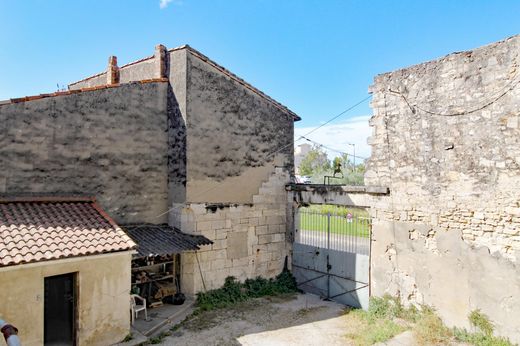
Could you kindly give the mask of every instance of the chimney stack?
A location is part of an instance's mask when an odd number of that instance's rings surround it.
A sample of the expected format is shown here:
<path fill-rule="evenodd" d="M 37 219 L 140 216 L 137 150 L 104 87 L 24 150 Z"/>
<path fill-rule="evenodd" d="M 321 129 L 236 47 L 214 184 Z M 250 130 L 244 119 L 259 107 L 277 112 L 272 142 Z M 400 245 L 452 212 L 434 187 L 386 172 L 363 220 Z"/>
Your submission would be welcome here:
<path fill-rule="evenodd" d="M 107 76 L 107 84 L 109 85 L 118 84 L 119 82 L 119 69 L 117 65 L 117 57 L 115 56 L 110 56 L 108 61 Z"/>
<path fill-rule="evenodd" d="M 165 46 L 161 44 L 159 44 L 155 46 L 154 58 L 154 66 L 155 64 L 154 73 L 154 78 L 163 78 L 167 77 L 166 74 L 166 62 L 167 50 Z"/>

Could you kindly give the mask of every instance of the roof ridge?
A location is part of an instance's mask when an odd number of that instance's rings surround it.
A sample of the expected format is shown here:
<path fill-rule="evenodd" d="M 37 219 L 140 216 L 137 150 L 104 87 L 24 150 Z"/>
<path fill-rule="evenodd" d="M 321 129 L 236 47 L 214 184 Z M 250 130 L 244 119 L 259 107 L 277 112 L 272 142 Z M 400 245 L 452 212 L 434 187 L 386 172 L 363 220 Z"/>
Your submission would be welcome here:
<path fill-rule="evenodd" d="M 0 107 L 6 105 L 25 102 L 46 98 L 61 96 L 67 96 L 69 95 L 87 92 L 105 89 L 116 88 L 127 85 L 132 84 L 143 84 L 161 82 L 167 82 L 169 78 L 154 78 L 152 79 L 145 79 L 137 81 L 133 81 L 126 83 L 121 83 L 106 85 L 102 85 L 91 87 L 87 87 L 83 88 L 64 91 L 59 91 L 52 93 L 47 93 L 36 95 L 17 98 L 11 98 L 10 100 L 0 101 Z"/>
<path fill-rule="evenodd" d="M 237 82 L 273 104 L 274 106 L 287 113 L 291 115 L 296 122 L 302 119 L 299 116 L 287 107 L 274 99 L 262 91 L 238 76 L 213 60 L 199 51 L 189 45 L 185 45 L 177 49 L 185 48 L 198 58 L 214 67 L 225 74 L 229 77 Z"/>

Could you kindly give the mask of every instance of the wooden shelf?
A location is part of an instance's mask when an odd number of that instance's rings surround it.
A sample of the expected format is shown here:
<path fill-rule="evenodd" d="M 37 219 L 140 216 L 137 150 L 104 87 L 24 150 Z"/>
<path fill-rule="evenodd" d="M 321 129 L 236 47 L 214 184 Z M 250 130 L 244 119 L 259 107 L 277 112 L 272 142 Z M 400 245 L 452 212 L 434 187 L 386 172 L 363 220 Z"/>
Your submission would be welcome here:
<path fill-rule="evenodd" d="M 144 284 L 152 282 L 164 280 L 169 279 L 173 279 L 174 276 L 172 275 L 168 275 L 160 278 L 151 280 L 144 282 L 133 282 L 132 285 Z"/>
<path fill-rule="evenodd" d="M 131 268 L 133 270 L 131 271 L 136 271 L 149 269 L 154 268 L 161 265 L 168 264 L 172 264 L 175 262 L 171 261 L 169 261 L 167 262 L 155 263 L 155 264 L 144 266 L 139 267 L 135 267 Z"/>

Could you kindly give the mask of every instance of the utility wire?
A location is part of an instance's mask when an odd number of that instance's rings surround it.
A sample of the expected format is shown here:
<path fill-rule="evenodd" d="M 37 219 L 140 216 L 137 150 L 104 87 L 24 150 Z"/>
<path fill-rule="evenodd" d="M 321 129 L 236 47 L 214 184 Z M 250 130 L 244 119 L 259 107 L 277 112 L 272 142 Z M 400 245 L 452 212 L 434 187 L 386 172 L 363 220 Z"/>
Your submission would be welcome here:
<path fill-rule="evenodd" d="M 516 87 L 520 82 L 520 77 L 515 83 L 514 79 L 518 76 L 514 76 L 508 86 L 507 84 L 496 97 L 492 99 L 473 109 L 467 110 L 451 113 L 441 113 L 432 111 L 422 108 L 417 105 L 412 105 L 409 100 L 405 95 L 399 91 L 388 89 L 389 93 L 400 96 L 411 110 L 414 115 L 417 109 L 418 110 L 431 115 L 442 116 L 448 116 L 446 117 L 455 116 L 459 116 L 474 113 L 490 106 L 506 95 Z"/>
<path fill-rule="evenodd" d="M 347 152 L 342 151 L 337 149 L 332 148 L 316 141 L 310 139 L 304 136 L 300 136 L 304 139 L 318 146 L 323 147 L 330 150 L 341 154 L 345 154 L 351 157 L 353 157 L 358 158 L 363 160 L 367 160 L 367 158 L 358 156 L 357 155 L 353 155 Z"/>
<path fill-rule="evenodd" d="M 310 134 L 316 131 L 335 120 L 346 113 L 355 108 L 366 101 L 372 97 L 372 95 L 368 95 L 368 96 L 359 101 L 333 117 L 324 123 L 303 135 L 298 137 L 296 140 L 288 142 L 289 143 L 266 155 L 262 163 L 262 164 L 267 163 L 267 159 L 285 149 L 290 146 L 293 146 L 295 142 L 299 141 L 303 139 Z M 221 184 L 218 184 L 205 190 L 193 196 L 193 198 L 199 197 L 218 188 L 222 186 Z M 175 206 L 155 216 L 157 218 L 169 213 L 169 212 L 180 208 L 180 206 Z"/>

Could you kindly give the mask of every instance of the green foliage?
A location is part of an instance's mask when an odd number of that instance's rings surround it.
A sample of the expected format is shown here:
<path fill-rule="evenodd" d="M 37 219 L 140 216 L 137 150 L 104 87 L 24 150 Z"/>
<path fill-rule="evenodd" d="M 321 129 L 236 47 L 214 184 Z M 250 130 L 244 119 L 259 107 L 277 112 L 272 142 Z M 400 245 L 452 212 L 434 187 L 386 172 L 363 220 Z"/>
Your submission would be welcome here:
<path fill-rule="evenodd" d="M 299 174 L 306 176 L 312 176 L 317 173 L 328 171 L 331 169 L 331 164 L 327 157 L 326 152 L 322 149 L 318 147 L 313 147 L 309 152 L 303 159 L 300 164 L 299 169 Z"/>
<path fill-rule="evenodd" d="M 453 330 L 453 334 L 456 340 L 467 343 L 477 346 L 515 346 L 506 338 L 493 336 L 482 333 L 472 333 L 467 331 L 466 329 L 454 328 Z"/>
<path fill-rule="evenodd" d="M 443 345 L 448 344 L 453 335 L 451 330 L 445 326 L 440 318 L 435 313 L 433 309 L 423 309 L 416 322 L 414 329 L 414 335 L 419 344 L 424 345 L 437 345 L 435 344 Z"/>
<path fill-rule="evenodd" d="M 406 328 L 389 319 L 376 319 L 368 313 L 362 310 L 355 310 L 351 312 L 354 319 L 357 320 L 356 332 L 349 334 L 345 336 L 353 341 L 355 345 L 373 345 L 373 344 L 386 341 L 403 332 Z"/>
<path fill-rule="evenodd" d="M 349 213 L 353 215 L 353 217 L 368 218 L 369 214 L 367 210 L 363 208 L 348 208 L 343 206 L 327 204 L 313 204 L 306 207 L 302 207 L 301 210 L 304 211 L 326 214 L 336 215 L 345 217 Z"/>
<path fill-rule="evenodd" d="M 196 303 L 198 312 L 228 307 L 237 303 L 251 299 L 266 296 L 273 296 L 283 294 L 296 292 L 298 291 L 295 279 L 289 271 L 284 271 L 274 279 L 266 279 L 259 277 L 252 279 L 248 279 L 243 283 L 241 283 L 231 276 L 226 278 L 222 288 L 217 289 L 206 292 L 202 292 L 198 293 Z"/>
<path fill-rule="evenodd" d="M 393 319 L 397 318 L 409 322 L 416 322 L 421 316 L 423 314 L 428 311 L 434 311 L 426 306 L 421 307 L 421 311 L 411 304 L 409 307 L 404 307 L 401 302 L 399 297 L 393 297 L 387 294 L 382 297 L 371 297 L 369 304 L 368 315 L 373 319 Z"/>
<path fill-rule="evenodd" d="M 478 329 L 478 333 L 472 333 L 464 329 L 456 328 L 450 329 L 445 326 L 433 308 L 423 305 L 418 309 L 412 306 L 405 309 L 398 298 L 386 295 L 382 297 L 371 297 L 368 311 L 354 310 L 347 312 L 352 317 L 349 322 L 356 326 L 356 333 L 346 335 L 357 345 L 371 345 L 378 342 L 383 342 L 407 329 L 413 329 L 415 339 L 418 345 L 448 345 L 454 339 L 458 341 L 477 346 L 515 346 L 506 338 L 493 336 L 493 325 L 487 316 L 482 314 L 480 310 L 473 310 L 468 317 L 471 325 Z"/>
<path fill-rule="evenodd" d="M 453 333 L 456 339 L 460 341 L 469 343 L 478 346 L 514 346 L 507 338 L 493 336 L 494 327 L 488 316 L 482 313 L 480 309 L 475 309 L 468 315 L 468 319 L 471 325 L 479 331 L 474 333 L 469 332 L 465 329 L 457 328 L 453 328 Z"/>
<path fill-rule="evenodd" d="M 486 315 L 482 313 L 480 309 L 472 310 L 468 317 L 470 324 L 479 330 L 486 335 L 492 335 L 493 333 L 494 327 L 487 316 Z"/>
<path fill-rule="evenodd" d="M 133 340 L 133 336 L 132 333 L 129 333 L 129 334 L 125 336 L 125 338 L 121 341 L 124 342 L 128 342 L 132 340 Z"/>
<path fill-rule="evenodd" d="M 171 335 L 171 333 L 169 332 L 163 332 L 156 336 L 149 339 L 147 344 L 159 344 L 163 342 L 166 337 Z"/>
<path fill-rule="evenodd" d="M 364 165 L 363 168 L 353 172 L 352 170 L 342 169 L 344 177 L 337 176 L 334 178 L 330 179 L 330 184 L 341 185 L 352 185 L 359 186 L 364 185 Z M 334 171 L 330 170 L 328 171 L 316 172 L 311 175 L 311 180 L 313 184 L 324 184 L 324 176 L 332 176 Z"/>

